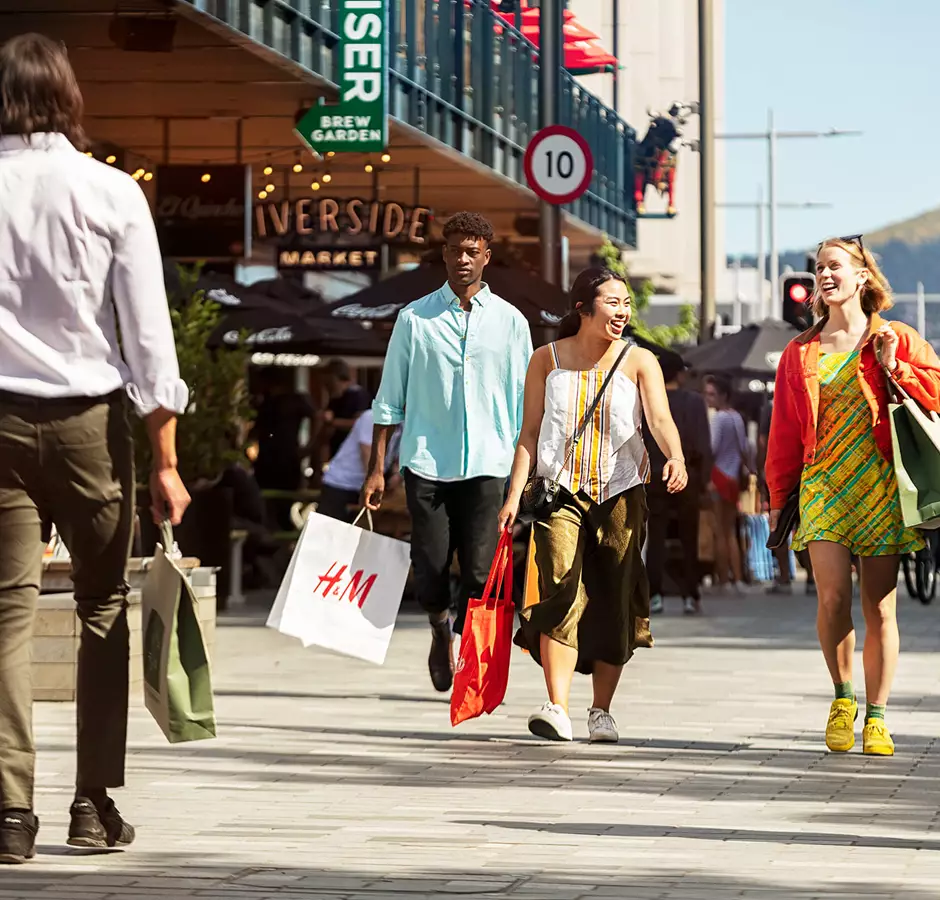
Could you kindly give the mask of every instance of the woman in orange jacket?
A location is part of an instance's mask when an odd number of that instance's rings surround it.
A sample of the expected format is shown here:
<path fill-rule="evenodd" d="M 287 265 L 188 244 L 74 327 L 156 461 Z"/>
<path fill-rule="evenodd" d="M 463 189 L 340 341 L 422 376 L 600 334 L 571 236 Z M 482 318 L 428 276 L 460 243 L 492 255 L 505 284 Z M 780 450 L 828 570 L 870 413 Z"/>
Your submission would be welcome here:
<path fill-rule="evenodd" d="M 858 706 L 852 682 L 855 635 L 852 617 L 852 556 L 858 557 L 862 604 L 867 627 L 863 656 L 867 707 L 862 741 L 865 754 L 893 755 L 894 745 L 883 717 L 897 663 L 899 642 L 896 614 L 896 593 L 900 556 L 924 545 L 919 531 L 904 527 L 892 457 L 887 378 L 893 379 L 927 409 L 940 410 L 940 361 L 930 345 L 906 324 L 885 322 L 878 314 L 892 305 L 890 287 L 860 235 L 823 241 L 817 251 L 814 311 L 821 321 L 789 343 L 778 367 L 765 473 L 771 497 L 771 529 L 775 527 L 788 496 L 798 490 L 800 521 L 793 540 L 794 549 L 809 548 L 818 589 L 817 634 L 836 691 L 825 733 L 828 749 L 844 753 L 854 747 Z"/>

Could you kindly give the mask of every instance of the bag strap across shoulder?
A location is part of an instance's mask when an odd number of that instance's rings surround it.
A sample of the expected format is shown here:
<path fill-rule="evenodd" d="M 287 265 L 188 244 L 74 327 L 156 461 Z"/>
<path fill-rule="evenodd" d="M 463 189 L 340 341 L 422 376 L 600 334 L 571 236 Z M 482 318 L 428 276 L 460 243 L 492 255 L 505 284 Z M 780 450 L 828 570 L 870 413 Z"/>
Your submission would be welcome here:
<path fill-rule="evenodd" d="M 586 412 L 579 426 L 575 432 L 564 459 L 561 470 L 565 470 L 587 427 L 588 423 L 592 420 L 604 394 L 627 354 L 636 343 L 628 337 L 625 342 L 625 346 L 617 358 L 616 362 L 606 375 L 605 379 L 595 397 L 594 401 Z"/>

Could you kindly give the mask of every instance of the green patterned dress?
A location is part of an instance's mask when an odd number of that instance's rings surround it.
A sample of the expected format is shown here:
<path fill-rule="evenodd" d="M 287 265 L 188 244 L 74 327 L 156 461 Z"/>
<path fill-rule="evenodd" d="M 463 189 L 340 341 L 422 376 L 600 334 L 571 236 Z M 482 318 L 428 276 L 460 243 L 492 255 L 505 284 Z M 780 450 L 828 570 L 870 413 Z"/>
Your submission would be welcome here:
<path fill-rule="evenodd" d="M 819 362 L 820 398 L 815 462 L 804 469 L 800 492 L 800 523 L 793 540 L 794 550 L 801 550 L 813 541 L 829 541 L 845 546 L 856 556 L 869 557 L 903 554 L 922 548 L 924 542 L 919 530 L 904 528 L 895 474 L 892 465 L 881 455 L 874 438 L 870 409 L 857 378 L 858 352 L 820 353 Z"/>

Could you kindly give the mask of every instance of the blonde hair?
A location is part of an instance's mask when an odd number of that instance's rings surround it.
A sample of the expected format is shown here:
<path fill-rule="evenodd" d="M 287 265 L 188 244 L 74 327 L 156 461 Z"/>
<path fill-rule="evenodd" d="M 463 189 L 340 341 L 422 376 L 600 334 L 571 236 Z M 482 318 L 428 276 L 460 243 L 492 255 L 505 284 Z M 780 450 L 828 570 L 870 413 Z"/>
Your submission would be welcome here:
<path fill-rule="evenodd" d="M 893 306 L 892 290 L 870 249 L 861 246 L 857 241 L 840 238 L 831 238 L 823 241 L 817 251 L 817 258 L 826 247 L 836 247 L 845 251 L 850 257 L 857 268 L 869 270 L 869 279 L 862 285 L 860 298 L 862 309 L 868 316 L 889 309 Z M 828 307 L 817 286 L 812 298 L 812 306 L 814 315 L 820 318 L 828 316 Z"/>

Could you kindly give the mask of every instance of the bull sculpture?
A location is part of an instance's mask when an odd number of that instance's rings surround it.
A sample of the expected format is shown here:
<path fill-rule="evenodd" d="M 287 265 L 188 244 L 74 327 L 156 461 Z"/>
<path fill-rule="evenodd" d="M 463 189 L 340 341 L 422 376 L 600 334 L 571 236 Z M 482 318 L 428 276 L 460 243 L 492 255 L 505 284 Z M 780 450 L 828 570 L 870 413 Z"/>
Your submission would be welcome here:
<path fill-rule="evenodd" d="M 667 113 L 646 110 L 651 121 L 647 133 L 637 146 L 634 175 L 636 208 L 639 214 L 645 213 L 645 194 L 648 186 L 653 186 L 661 196 L 668 195 L 667 215 L 675 216 L 677 212 L 675 204 L 675 185 L 677 157 L 682 135 L 681 127 L 686 125 L 685 108 L 675 103 Z"/>

